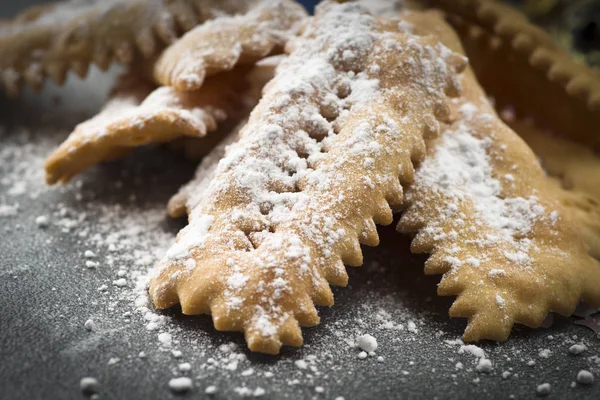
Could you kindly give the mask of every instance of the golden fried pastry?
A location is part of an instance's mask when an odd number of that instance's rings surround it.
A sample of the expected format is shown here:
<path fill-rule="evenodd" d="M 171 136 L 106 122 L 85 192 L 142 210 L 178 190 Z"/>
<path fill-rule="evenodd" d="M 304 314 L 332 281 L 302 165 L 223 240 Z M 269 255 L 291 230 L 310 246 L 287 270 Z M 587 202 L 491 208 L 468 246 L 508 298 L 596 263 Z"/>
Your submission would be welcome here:
<path fill-rule="evenodd" d="M 181 91 L 197 90 L 202 84 L 205 78 L 220 71 L 232 69 L 235 65 L 253 63 L 274 52 L 281 52 L 286 42 L 295 32 L 295 28 L 306 15 L 305 10 L 293 0 L 262 0 L 246 15 L 220 18 L 195 28 L 166 50 L 155 64 L 155 79 L 163 85 L 171 86 Z"/>
<path fill-rule="evenodd" d="M 499 107 L 513 106 L 520 114 L 534 117 L 537 122 L 570 139 L 600 150 L 600 137 L 592 127 L 600 126 L 600 78 L 596 72 L 584 65 L 579 64 L 544 31 L 528 21 L 524 15 L 497 0 L 433 0 L 429 3 L 444 9 L 459 33 L 479 81 L 489 94 L 494 97 Z"/>
<path fill-rule="evenodd" d="M 590 253 L 595 257 L 600 259 L 600 185 L 600 157 L 588 148 L 581 145 L 557 136 L 536 126 L 532 121 L 527 121 L 511 118 L 506 123 L 522 137 L 537 156 L 556 190 L 555 196 L 565 207 L 582 231 L 583 236 L 590 249 Z"/>
<path fill-rule="evenodd" d="M 413 163 L 422 160 L 425 152 L 424 136 L 432 137 L 437 134 L 440 122 L 448 119 L 447 97 L 459 94 L 457 74 L 466 67 L 466 59 L 442 46 L 434 38 L 416 35 L 405 29 L 400 20 L 373 17 L 357 4 L 326 2 L 318 6 L 316 14 L 304 27 L 302 35 L 290 44 L 290 56 L 278 67 L 276 76 L 266 87 L 263 97 L 240 134 L 240 140 L 229 147 L 201 201 L 190 211 L 189 222 L 152 275 L 150 293 L 157 308 L 168 308 L 180 302 L 184 314 L 211 314 L 217 330 L 244 331 L 249 348 L 254 351 L 276 354 L 282 345 L 300 345 L 302 341 L 300 326 L 312 326 L 320 323 L 315 304 L 332 306 L 333 297 L 329 284 L 345 285 L 348 278 L 343 264 L 358 266 L 363 262 L 360 244 L 378 245 L 375 223 L 391 224 L 393 210 L 402 204 L 402 183 L 411 182 L 413 174 Z"/>
<path fill-rule="evenodd" d="M 582 236 L 588 247 L 590 255 L 600 260 L 600 200 L 586 192 L 575 188 L 571 189 L 565 189 L 559 179 L 549 176 L 550 185 L 554 187 L 555 191 L 554 197 L 563 205 L 573 221 L 577 224 Z"/>
<path fill-rule="evenodd" d="M 220 126 L 215 134 L 204 138 L 184 137 L 180 138 L 168 143 L 169 148 L 177 152 L 182 152 L 189 160 L 200 160 L 211 152 L 214 147 L 226 136 L 234 129 L 239 130 L 236 126 L 240 121 L 235 120 L 228 123 L 227 121 Z M 243 118 L 247 118 L 251 110 L 262 96 L 262 92 L 264 85 L 273 78 L 277 66 L 285 56 L 283 55 L 278 55 L 265 58 L 257 62 L 252 68 L 247 77 L 250 86 L 244 95 L 246 99 L 247 109 L 247 115 Z"/>
<path fill-rule="evenodd" d="M 451 109 L 455 119 L 437 139 L 431 140 L 427 157 L 416 173 L 414 182 L 406 193 L 407 208 L 399 224 L 399 230 L 415 234 L 411 249 L 417 253 L 432 253 L 424 268 L 427 274 L 444 274 L 438 288 L 438 294 L 457 296 L 449 315 L 469 318 L 464 340 L 475 341 L 483 339 L 506 340 L 515 322 L 538 328 L 550 311 L 570 316 L 580 300 L 600 306 L 600 264 L 590 256 L 569 214 L 554 197 L 554 192 L 534 154 L 521 139 L 500 120 L 469 68 L 462 76 L 463 95 L 452 102 Z M 457 52 L 460 48 L 459 39 L 432 14 L 415 14 L 407 20 L 417 28 L 437 31 L 441 41 Z"/>
<path fill-rule="evenodd" d="M 247 12 L 258 0 L 95 0 L 75 0 L 32 8 L 0 26 L 0 84 L 11 94 L 17 94 L 23 81 L 34 89 L 41 88 L 45 77 L 50 76 L 57 84 L 62 84 L 69 69 L 84 77 L 90 65 L 93 61 L 103 70 L 114 62 L 129 64 L 141 56 L 148 58 L 154 56 L 168 44 L 174 42 L 177 36 L 206 21 L 219 17 Z"/>
<path fill-rule="evenodd" d="M 78 125 L 69 137 L 47 160 L 45 164 L 47 183 L 52 184 L 58 182 L 66 182 L 78 173 L 91 166 L 119 155 L 132 148 L 154 142 L 166 142 L 182 136 L 203 137 L 209 131 L 214 131 L 217 127 L 218 123 L 228 118 L 233 120 L 243 117 L 244 113 L 255 101 L 248 105 L 244 93 L 249 86 L 247 79 L 248 67 L 244 67 L 217 75 L 208 80 L 200 90 L 193 92 L 179 92 L 170 87 L 159 87 L 143 98 L 149 92 L 148 83 L 141 82 L 141 88 L 134 87 L 127 90 L 119 89 L 105 107 L 101 113 L 89 120 Z"/>
<path fill-rule="evenodd" d="M 568 189 L 575 188 L 585 192 L 594 197 L 600 199 L 600 157 L 589 148 L 580 144 L 570 141 L 538 127 L 533 122 L 515 119 L 507 122 L 525 141 L 528 145 L 540 159 L 542 165 L 549 175 L 559 177 L 564 187 Z M 594 131 L 594 126 L 589 128 Z"/>

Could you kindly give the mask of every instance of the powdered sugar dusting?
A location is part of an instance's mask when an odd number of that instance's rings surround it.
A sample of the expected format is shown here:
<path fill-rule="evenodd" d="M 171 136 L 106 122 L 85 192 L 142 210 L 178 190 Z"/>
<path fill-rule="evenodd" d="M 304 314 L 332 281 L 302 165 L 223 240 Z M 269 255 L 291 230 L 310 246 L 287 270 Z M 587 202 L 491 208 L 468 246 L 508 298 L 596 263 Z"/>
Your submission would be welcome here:
<path fill-rule="evenodd" d="M 314 20 L 306 26 L 302 37 L 294 39 L 290 45 L 291 53 L 279 66 L 275 77 L 267 86 L 263 98 L 240 133 L 240 140 L 230 146 L 216 169 L 214 178 L 202 196 L 190 196 L 197 204 L 189 203 L 191 227 L 211 215 L 214 219 L 201 243 L 187 240 L 193 231 L 182 230 L 172 253 L 193 255 L 197 258 L 196 269 L 210 268 L 206 273 L 224 282 L 221 298 L 211 301 L 224 305 L 223 314 L 244 313 L 253 323 L 244 329 L 277 342 L 277 334 L 284 321 L 300 311 L 281 309 L 278 299 L 289 298 L 297 290 L 295 306 L 316 319 L 316 312 L 306 302 L 318 297 L 330 298 L 325 280 L 343 282 L 345 275 L 342 262 L 359 258 L 360 251 L 354 237 L 364 222 L 386 218 L 374 214 L 358 196 L 366 187 L 379 193 L 377 201 L 382 203 L 399 196 L 398 164 L 410 162 L 411 154 L 422 140 L 417 115 L 432 113 L 436 105 L 443 101 L 446 86 L 454 72 L 445 65 L 455 55 L 440 44 L 431 45 L 425 38 L 391 27 L 381 28 L 378 21 L 357 4 L 327 2 L 321 6 Z M 174 282 L 192 274 L 179 260 L 168 256 L 158 266 L 151 291 L 158 303 L 175 288 Z M 395 89 L 387 83 L 405 77 L 405 73 L 416 80 L 411 89 L 422 95 L 418 106 L 422 113 L 409 106 L 404 114 L 387 108 L 388 99 L 396 98 Z M 234 285 L 228 277 L 241 275 L 261 293 L 260 304 L 249 304 L 248 288 Z M 351 167 L 366 159 L 374 160 L 372 167 L 361 170 L 359 182 Z M 397 54 L 403 55 L 397 60 L 406 68 L 380 68 Z M 204 290 L 198 288 L 195 296 L 182 303 L 183 308 L 198 306 L 194 303 Z M 356 213 L 347 207 L 357 201 L 361 208 Z M 386 111 L 379 115 L 371 109 L 376 104 Z M 215 257 L 223 267 L 211 266 L 216 262 L 209 257 Z M 341 250 L 351 245 L 353 250 Z"/>
<path fill-rule="evenodd" d="M 250 9 L 244 14 L 222 16 L 197 26 L 166 50 L 158 61 L 155 68 L 157 78 L 162 84 L 174 86 L 181 90 L 196 90 L 201 87 L 207 74 L 213 73 L 217 70 L 230 70 L 241 61 L 245 63 L 252 59 L 259 59 L 268 55 L 275 48 L 283 46 L 294 32 L 296 26 L 306 15 L 305 10 L 296 2 L 288 0 L 250 1 Z"/>
<path fill-rule="evenodd" d="M 446 302 L 435 298 L 435 286 L 419 280 L 419 259 L 412 265 L 405 265 L 411 258 L 407 243 L 390 228 L 382 234 L 382 246 L 366 253 L 364 268 L 352 271 L 352 290 L 336 290 L 336 307 L 323 311 L 323 322 L 306 340 L 304 347 L 264 363 L 249 354 L 240 336 L 225 338 L 210 325 L 209 318 L 193 317 L 202 323 L 189 325 L 175 312 L 159 313 L 151 307 L 147 294 L 146 276 L 149 269 L 174 238 L 174 231 L 165 227 L 164 200 L 149 205 L 139 200 L 146 196 L 145 184 L 128 191 L 127 184 L 147 179 L 148 174 L 136 175 L 135 164 L 118 166 L 126 177 L 124 187 L 94 174 L 57 189 L 44 186 L 42 167 L 44 156 L 67 132 L 40 131 L 35 137 L 22 131 L 17 142 L 2 142 L 3 180 L 0 184 L 3 190 L 23 178 L 27 188 L 26 193 L 4 199 L 24 205 L 43 203 L 36 212 L 4 218 L 14 232 L 20 223 L 30 233 L 40 232 L 34 221 L 42 212 L 49 216 L 49 226 L 42 232 L 51 242 L 52 259 L 60 261 L 50 266 L 57 282 L 89 284 L 91 288 L 83 300 L 83 315 L 74 326 L 56 315 L 64 313 L 69 293 L 61 295 L 62 300 L 39 305 L 53 319 L 39 319 L 38 329 L 55 330 L 57 335 L 83 335 L 85 341 L 68 344 L 62 352 L 86 358 L 86 372 L 74 372 L 73 382 L 76 387 L 82 378 L 85 390 L 111 391 L 116 380 L 124 385 L 131 385 L 130 373 L 153 374 L 152 390 L 167 398 L 170 380 L 185 377 L 190 379 L 176 381 L 175 388 L 186 388 L 195 396 L 205 392 L 233 398 L 244 387 L 253 393 L 261 387 L 269 397 L 287 393 L 292 397 L 301 390 L 317 393 L 317 386 L 333 399 L 341 396 L 348 399 L 372 389 L 368 382 L 396 370 L 395 379 L 379 381 L 377 388 L 389 388 L 391 394 L 409 388 L 433 396 L 439 388 L 423 387 L 420 377 L 436 376 L 436 382 L 454 387 L 492 390 L 500 375 L 506 376 L 511 385 L 507 392 L 534 395 L 537 383 L 550 379 L 546 376 L 560 362 L 561 374 L 552 374 L 551 384 L 561 376 L 574 380 L 582 367 L 595 374 L 599 373 L 598 347 L 592 331 L 563 332 L 564 327 L 553 330 L 553 339 L 547 339 L 544 330 L 503 346 L 487 344 L 472 346 L 455 339 L 462 327 L 448 323 Z M 48 265 L 44 262 L 29 267 L 4 269 L 2 275 L 4 282 L 18 276 L 18 281 L 28 282 L 30 271 L 48 271 Z M 378 342 L 377 355 L 360 359 L 356 343 L 367 332 Z M 534 367 L 527 367 L 527 361 L 538 356 L 540 343 L 553 351 L 557 360 L 539 359 Z M 124 191 L 139 195 L 129 204 L 120 205 L 106 198 Z M 64 262 L 63 242 L 75 240 L 68 253 L 74 254 L 79 266 Z M 110 286 L 111 281 L 123 278 L 139 284 L 122 288 Z M 489 373 L 477 372 L 481 358 L 490 360 L 493 368 Z M 36 238 L 30 250 L 48 251 L 44 238 Z M 97 260 L 99 267 L 90 271 L 83 266 L 86 260 Z M 151 163 L 158 155 L 148 154 L 137 162 Z M 568 357 L 578 357 L 581 364 L 569 367 Z M 98 341 L 110 342 L 109 349 L 98 350 Z M 95 321 L 90 332 L 84 326 L 89 319 Z M 346 386 L 348 375 L 358 387 Z M 103 375 L 108 367 L 117 378 Z M 164 176 L 163 181 L 173 180 L 175 173 Z M 159 338 L 165 341 L 170 337 L 170 347 L 165 347 Z M 119 358 L 119 362 L 107 366 L 108 360 Z M 408 325 L 414 326 L 418 334 L 408 331 Z M 112 187 L 108 194 L 100 185 Z"/>
<path fill-rule="evenodd" d="M 98 140 L 111 133 L 112 129 L 125 123 L 132 129 L 141 130 L 158 116 L 166 111 L 176 112 L 180 119 L 178 123 L 182 125 L 184 121 L 195 129 L 199 137 L 206 134 L 209 121 L 219 121 L 224 120 L 227 114 L 225 110 L 203 104 L 199 106 L 191 107 L 184 94 L 177 93 L 172 87 L 159 87 L 143 99 L 146 93 L 134 94 L 125 93 L 110 100 L 101 112 L 93 118 L 77 126 L 75 130 L 75 134 L 79 140 L 84 142 Z"/>
<path fill-rule="evenodd" d="M 461 123 L 454 129 L 444 132 L 434 157 L 428 158 L 418 172 L 417 178 L 423 185 L 441 193 L 450 201 L 446 206 L 447 210 L 445 218 L 461 217 L 456 214 L 458 207 L 454 202 L 470 201 L 481 220 L 499 234 L 498 238 L 490 236 L 480 239 L 483 243 L 492 244 L 501 240 L 513 244 L 517 251 L 505 252 L 506 258 L 525 267 L 530 263 L 529 253 L 531 241 L 526 238 L 534 222 L 545 216 L 545 210 L 533 195 L 528 198 L 501 198 L 502 184 L 493 175 L 493 171 L 489 161 L 488 148 L 491 143 L 491 138 L 479 139 L 470 132 L 466 123 Z M 460 110 L 464 121 L 469 121 L 475 118 L 485 119 L 491 117 L 485 114 L 477 116 L 475 105 L 465 103 Z M 502 274 L 499 270 L 490 271 L 490 276 Z M 478 266 L 477 261 L 469 263 L 474 267 Z M 426 229 L 433 231 L 438 228 L 433 226 Z"/>
<path fill-rule="evenodd" d="M 446 396 L 449 388 L 461 393 L 494 393 L 501 377 L 508 381 L 502 388 L 507 396 L 527 397 L 535 394 L 538 383 L 549 381 L 557 398 L 585 394 L 579 385 L 594 384 L 590 376 L 599 373 L 598 343 L 591 332 L 561 324 L 551 331 L 522 332 L 505 345 L 483 343 L 466 351 L 457 336 L 463 324 L 447 320 L 447 302 L 436 298 L 434 284 L 423 281 L 418 270 L 422 260 L 408 253 L 408 244 L 390 229 L 382 232 L 382 247 L 366 252 L 364 268 L 352 272 L 352 290 L 336 290 L 336 308 L 322 310 L 323 323 L 306 334 L 304 347 L 266 361 L 246 351 L 242 338 L 215 332 L 208 317 L 185 318 L 175 311 L 161 312 L 151 307 L 147 294 L 147 271 L 173 240 L 175 231 L 166 220 L 162 201 L 146 203 L 145 198 L 177 189 L 156 184 L 181 178 L 171 157 L 153 153 L 131 164 L 119 163 L 116 168 L 103 167 L 68 186 L 50 189 L 43 184 L 43 158 L 68 132 L 43 128 L 34 134 L 24 131 L 7 137 L 0 135 L 0 204 L 10 207 L 9 215 L 0 218 L 0 227 L 9 233 L 0 242 L 2 288 L 8 287 L 15 303 L 5 302 L 4 307 L 18 307 L 19 325 L 9 325 L 11 330 L 32 329 L 64 344 L 59 354 L 53 351 L 43 355 L 49 360 L 62 362 L 61 370 L 72 374 L 66 381 L 85 390 L 113 393 L 117 387 L 130 386 L 151 374 L 150 390 L 161 397 L 169 397 L 169 381 L 182 377 L 175 386 L 189 388 L 192 396 L 217 393 L 225 398 L 247 395 L 296 397 L 300 391 L 334 399 L 419 393 L 425 397 Z M 17 339 L 5 359 L 21 382 L 25 375 L 19 352 L 37 353 L 42 344 L 26 342 L 23 347 Z M 377 356 L 360 358 L 355 344 L 366 331 L 378 340 Z M 30 308 L 29 282 L 47 285 Z M 538 356 L 540 347 L 551 349 L 557 360 L 541 358 L 529 368 L 528 361 Z M 41 230 L 34 221 L 41 215 L 48 215 L 48 226 Z M 138 168 L 164 157 L 168 161 L 156 168 Z M 121 279 L 138 284 L 112 287 L 111 282 Z M 26 389 L 33 393 L 46 382 L 38 380 Z M 153 176 L 167 168 L 172 171 L 155 181 Z M 72 312 L 74 303 L 84 309 L 84 316 Z M 94 319 L 94 328 L 87 332 L 85 321 Z M 158 337 L 171 339 L 169 348 L 165 348 Z M 98 263 L 95 269 L 84 268 L 86 261 Z M 46 273 L 53 279 L 34 279 Z M 24 256 L 31 253 L 39 253 L 38 259 Z M 84 287 L 82 292 L 71 292 L 73 287 Z M 585 371 L 576 384 L 579 370 Z M 504 270 L 492 270 L 497 277 Z M 21 232 L 22 236 L 12 236 L 11 232 Z M 123 198 L 112 197 L 124 192 Z M 579 364 L 570 364 L 571 357 Z"/>

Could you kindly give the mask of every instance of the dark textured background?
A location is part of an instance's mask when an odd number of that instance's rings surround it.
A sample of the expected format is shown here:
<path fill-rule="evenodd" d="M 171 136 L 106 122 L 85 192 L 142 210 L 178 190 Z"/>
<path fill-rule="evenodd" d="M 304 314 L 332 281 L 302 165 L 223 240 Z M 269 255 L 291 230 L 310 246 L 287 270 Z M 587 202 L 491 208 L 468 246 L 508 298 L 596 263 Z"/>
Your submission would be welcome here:
<path fill-rule="evenodd" d="M 507 398 L 512 393 L 517 398 L 534 398 L 537 384 L 549 381 L 552 385 L 551 398 L 600 398 L 600 386 L 569 388 L 578 370 L 590 368 L 589 356 L 600 354 L 600 343 L 589 330 L 572 324 L 572 319 L 560 319 L 551 330 L 517 329 L 506 344 L 482 344 L 494 363 L 494 371 L 488 376 L 453 369 L 459 359 L 472 369 L 472 357 L 456 355 L 456 347 L 442 345 L 441 340 L 459 337 L 465 321 L 448 319 L 446 312 L 452 300 L 435 297 L 435 287 L 438 277 L 424 277 L 421 272 L 424 258 L 410 255 L 407 250 L 408 241 L 387 228 L 382 230 L 382 246 L 365 251 L 365 266 L 377 260 L 379 268 L 351 269 L 349 288 L 335 289 L 336 307 L 321 310 L 322 326 L 304 331 L 306 344 L 302 349 L 285 349 L 279 358 L 246 353 L 256 374 L 249 378 L 215 372 L 206 374 L 184 398 L 203 398 L 203 387 L 214 384 L 221 388 L 216 398 L 237 397 L 231 388 L 243 384 L 267 388 L 266 398 L 307 398 L 332 399 L 339 395 L 349 399 L 446 398 Z M 180 398 L 169 391 L 166 384 L 173 375 L 174 360 L 156 348 L 155 341 L 139 323 L 91 334 L 82 327 L 89 316 L 108 312 L 106 303 L 98 300 L 97 287 L 114 278 L 114 271 L 101 270 L 94 274 L 74 272 L 73 266 L 81 263 L 81 253 L 88 248 L 75 237 L 52 227 L 41 231 L 33 220 L 62 202 L 72 209 L 82 208 L 81 204 L 73 200 L 74 187 L 69 186 L 43 193 L 38 199 L 19 198 L 21 212 L 17 218 L 0 218 L 0 399 L 84 399 L 77 386 L 83 376 L 94 376 L 101 381 L 101 399 L 157 399 Z M 82 192 L 89 194 L 93 205 L 126 204 L 131 213 L 165 204 L 171 194 L 192 175 L 195 165 L 162 148 L 137 152 L 125 160 L 94 168 L 81 178 Z M 308 354 L 321 354 L 333 343 L 329 328 L 361 316 L 361 303 L 377 305 L 385 300 L 386 305 L 397 304 L 398 309 L 409 307 L 406 313 L 424 316 L 426 322 L 416 340 L 396 339 L 394 335 L 376 334 L 385 362 L 358 361 L 353 353 L 335 348 L 333 368 L 317 383 L 325 388 L 325 393 L 317 395 L 312 384 L 288 385 L 285 377 L 294 378 L 298 373 L 292 362 Z M 73 83 L 64 89 L 47 91 L 42 97 L 26 94 L 15 101 L 0 96 L 0 126 L 6 130 L 0 136 L 0 148 L 22 139 L 14 131 L 25 125 L 32 131 L 31 143 L 45 143 L 36 134 L 36 129 L 55 127 L 60 131 L 49 140 L 57 144 L 74 123 L 97 110 L 103 98 L 84 83 Z M 229 340 L 244 346 L 242 335 L 215 333 L 208 317 L 183 317 L 176 310 L 168 312 L 184 332 L 202 332 L 212 349 Z M 569 356 L 564 339 L 576 334 L 590 344 L 590 349 L 583 357 Z M 142 350 L 148 353 L 148 360 L 128 359 L 113 367 L 106 366 L 108 357 L 135 354 Z M 34 1 L 1 1 L 0 15 L 8 16 Z M 174 233 L 183 226 L 183 221 L 172 221 L 165 216 L 162 229 Z M 202 359 L 201 355 L 182 347 L 194 369 Z M 518 379 L 503 380 L 500 374 L 510 368 L 521 375 Z M 277 379 L 269 381 L 258 376 L 264 370 L 277 370 Z M 11 160 L 0 160 L 0 178 L 12 168 Z M 554 351 L 550 359 L 541 359 L 536 355 L 544 347 Z M 138 177 L 151 177 L 151 191 L 139 185 Z M 128 305 L 118 305 L 115 314 L 130 310 Z M 401 374 L 401 369 L 409 369 L 410 361 L 415 361 L 408 376 Z M 0 183 L 0 201 L 8 189 Z M 529 359 L 536 359 L 536 367 L 525 366 Z M 115 188 L 115 179 L 123 180 L 123 187 Z M 136 172 L 123 179 L 122 170 Z M 42 119 L 40 115 L 50 110 L 52 114 Z M 97 216 L 92 213 L 88 222 L 92 224 Z M 130 195 L 137 195 L 137 201 L 128 201 Z M 56 106 L 56 95 L 63 100 Z"/>

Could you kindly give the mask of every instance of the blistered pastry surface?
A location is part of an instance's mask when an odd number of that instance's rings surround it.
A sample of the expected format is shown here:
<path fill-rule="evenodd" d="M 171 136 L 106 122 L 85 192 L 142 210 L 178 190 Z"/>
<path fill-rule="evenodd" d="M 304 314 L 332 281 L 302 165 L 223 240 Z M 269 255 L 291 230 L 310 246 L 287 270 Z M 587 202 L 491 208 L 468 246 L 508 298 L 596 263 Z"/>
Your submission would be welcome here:
<path fill-rule="evenodd" d="M 320 321 L 314 305 L 333 305 L 333 299 L 329 284 L 345 285 L 347 280 L 344 264 L 361 265 L 360 243 L 374 245 L 379 243 L 374 223 L 392 223 L 392 209 L 402 204 L 401 182 L 411 182 L 414 161 L 420 161 L 425 153 L 424 136 L 435 137 L 440 123 L 448 118 L 447 94 L 456 96 L 460 91 L 456 74 L 466 66 L 464 57 L 452 52 L 432 38 L 413 33 L 397 20 L 371 17 L 359 5 L 328 2 L 319 7 L 316 16 L 304 27 L 302 35 L 289 45 L 290 56 L 279 66 L 276 76 L 267 86 L 263 98 L 253 112 L 237 143 L 232 145 L 219 165 L 205 196 L 190 210 L 190 223 L 178 236 L 177 242 L 159 265 L 151 282 L 150 292 L 157 307 L 164 308 L 180 303 L 185 314 L 211 313 L 217 330 L 244 330 L 250 350 L 276 354 L 282 344 L 297 345 L 302 343 L 300 327 L 314 325 Z"/>
<path fill-rule="evenodd" d="M 535 155 L 519 137 L 498 118 L 470 69 L 462 77 L 463 96 L 452 100 L 452 112 L 455 119 L 438 138 L 431 141 L 427 158 L 415 173 L 415 181 L 407 192 L 407 208 L 400 221 L 399 230 L 415 234 L 412 251 L 432 253 L 425 266 L 426 274 L 444 274 L 438 288 L 438 294 L 458 296 L 450 310 L 450 316 L 468 317 L 468 323 L 464 336 L 466 340 L 473 341 L 484 339 L 506 340 L 515 322 L 537 328 L 551 310 L 569 316 L 580 300 L 600 304 L 600 264 L 589 255 L 577 228 L 567 212 L 556 198 Z M 457 38 L 446 27 L 439 38 L 454 49 L 459 46 Z M 414 15 L 419 26 L 435 25 L 432 20 L 423 19 L 424 15 Z"/>

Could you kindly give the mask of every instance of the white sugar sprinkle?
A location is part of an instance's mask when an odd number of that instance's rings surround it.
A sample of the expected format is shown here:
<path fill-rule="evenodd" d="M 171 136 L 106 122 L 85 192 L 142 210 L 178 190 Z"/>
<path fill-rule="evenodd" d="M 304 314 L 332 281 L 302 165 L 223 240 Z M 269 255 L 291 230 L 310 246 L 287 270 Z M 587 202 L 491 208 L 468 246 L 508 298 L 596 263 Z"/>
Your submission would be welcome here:
<path fill-rule="evenodd" d="M 46 216 L 44 215 L 40 215 L 42 216 L 38 216 L 35 220 L 35 222 L 39 228 L 44 228 L 48 227 L 49 223 L 49 218 Z"/>
<path fill-rule="evenodd" d="M 93 331 L 95 328 L 95 324 L 93 320 L 91 319 L 89 319 L 85 321 L 84 325 L 85 329 L 89 331 Z"/>
<path fill-rule="evenodd" d="M 206 386 L 205 393 L 209 395 L 213 395 L 217 393 L 218 392 L 218 388 L 216 386 L 212 385 L 207 387 Z"/>
<path fill-rule="evenodd" d="M 485 358 L 485 353 L 483 349 L 475 345 L 462 345 L 459 349 L 458 354 L 465 353 L 465 352 L 471 354 L 476 357 L 481 358 Z"/>
<path fill-rule="evenodd" d="M 478 363 L 476 367 L 476 370 L 481 373 L 490 373 L 492 370 L 492 363 L 489 359 L 481 358 Z"/>
<path fill-rule="evenodd" d="M 583 344 L 573 344 L 569 349 L 569 353 L 574 355 L 578 355 L 582 353 L 587 350 L 587 347 Z"/>
<path fill-rule="evenodd" d="M 187 372 L 191 370 L 191 364 L 189 363 L 182 363 L 178 365 L 178 370 L 182 372 Z"/>
<path fill-rule="evenodd" d="M 543 349 L 539 351 L 539 357 L 544 358 L 549 358 L 552 353 L 550 349 Z"/>
<path fill-rule="evenodd" d="M 161 344 L 166 347 L 170 347 L 172 343 L 172 337 L 170 333 L 166 332 L 162 332 L 158 334 L 158 339 Z"/>
<path fill-rule="evenodd" d="M 125 287 L 127 284 L 127 280 L 124 278 L 120 278 L 120 279 L 113 281 L 113 285 L 114 285 L 118 287 Z"/>
<path fill-rule="evenodd" d="M 418 330 L 414 321 L 408 321 L 407 325 L 407 329 L 408 331 L 416 334 L 417 332 L 418 334 Z"/>
<path fill-rule="evenodd" d="M 172 350 L 171 353 L 172 354 L 174 358 L 181 358 L 183 354 L 180 350 Z"/>
<path fill-rule="evenodd" d="M 580 370 L 577 375 L 577 382 L 578 382 L 584 385 L 590 385 L 594 382 L 594 378 L 593 374 L 589 371 L 585 370 Z"/>
<path fill-rule="evenodd" d="M 174 378 L 169 381 L 168 385 L 171 390 L 175 392 L 184 392 L 188 391 L 193 388 L 193 383 L 191 379 L 188 377 L 177 377 L 179 378 Z"/>
<path fill-rule="evenodd" d="M 357 339 L 357 343 L 360 348 L 365 351 L 369 353 L 373 352 L 377 349 L 378 345 L 376 338 L 369 334 L 365 334 L 361 336 Z"/>
<path fill-rule="evenodd" d="M 536 389 L 537 394 L 541 396 L 547 396 L 549 395 L 551 391 L 551 387 L 550 383 L 545 383 L 538 385 Z"/>
<path fill-rule="evenodd" d="M 473 104 L 464 104 L 459 110 L 464 118 L 457 125 L 443 132 L 433 157 L 427 157 L 417 172 L 416 180 L 420 185 L 445 195 L 448 206 L 443 210 L 442 220 L 459 217 L 458 205 L 465 202 L 472 203 L 478 219 L 494 231 L 495 235 L 488 235 L 475 239 L 483 247 L 497 246 L 500 239 L 510 245 L 510 250 L 504 251 L 504 256 L 513 263 L 528 267 L 531 261 L 529 254 L 533 243 L 527 236 L 535 222 L 546 218 L 546 210 L 539 203 L 533 193 L 528 197 L 502 197 L 502 184 L 494 176 L 490 156 L 487 152 L 493 140 L 488 137 L 482 139 L 478 138 L 465 121 L 489 118 L 489 114 L 481 111 Z M 476 269 L 474 264 L 454 257 L 447 257 L 449 261 L 454 269 L 469 265 Z M 434 221 L 425 228 L 425 232 L 435 236 L 451 234 L 438 232 L 440 223 Z M 495 269 L 488 273 L 491 279 L 506 274 L 503 270 Z M 408 201 L 418 202 L 419 198 L 412 198 L 412 192 L 408 191 L 407 196 Z M 500 307 L 505 308 L 504 301 L 498 301 Z"/>
<path fill-rule="evenodd" d="M 80 390 L 85 393 L 93 393 L 98 391 L 99 389 L 99 383 L 97 379 L 93 377 L 85 377 L 80 380 Z"/>
<path fill-rule="evenodd" d="M 19 206 L 18 204 L 14 205 L 2 204 L 0 204 L 0 217 L 3 217 L 16 216 L 18 212 Z"/>
<path fill-rule="evenodd" d="M 117 364 L 121 362 L 120 358 L 116 357 L 112 357 L 108 360 L 107 364 L 108 366 L 112 366 Z"/>

